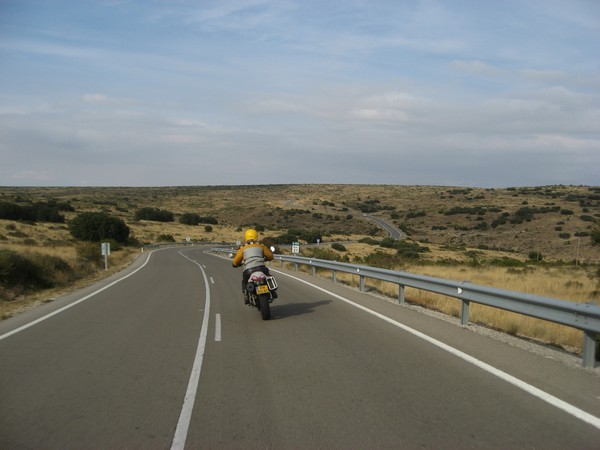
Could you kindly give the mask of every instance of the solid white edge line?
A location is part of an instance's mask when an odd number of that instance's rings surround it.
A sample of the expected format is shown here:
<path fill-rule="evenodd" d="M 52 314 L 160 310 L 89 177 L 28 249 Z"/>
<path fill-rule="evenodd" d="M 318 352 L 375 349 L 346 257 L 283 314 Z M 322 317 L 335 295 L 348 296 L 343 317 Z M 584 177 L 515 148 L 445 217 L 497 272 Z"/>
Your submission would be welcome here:
<path fill-rule="evenodd" d="M 171 447 L 172 450 L 184 449 L 186 442 L 190 423 L 197 392 L 207 338 L 210 306 L 210 289 L 209 282 L 203 267 L 198 263 L 183 255 L 180 250 L 179 254 L 195 264 L 200 268 L 204 279 L 206 292 L 206 302 L 197 349 L 187 389 Z"/>
<path fill-rule="evenodd" d="M 141 266 L 130 273 L 93 292 L 82 298 L 61 308 L 16 329 L 2 335 L 0 335 L 0 340 L 1 340 L 18 333 L 58 314 L 85 301 L 103 291 L 113 286 L 123 280 L 133 275 L 146 266 L 153 252 L 150 252 L 145 262 Z"/>
<path fill-rule="evenodd" d="M 271 270 L 275 272 L 284 275 L 315 288 L 368 313 L 402 329 L 468 362 L 493 375 L 544 401 L 560 409 L 578 419 L 591 425 L 600 430 L 600 418 L 592 415 L 568 403 L 509 374 L 469 355 L 436 339 L 372 310 L 318 286 L 306 281 L 283 272 L 272 269 Z"/>

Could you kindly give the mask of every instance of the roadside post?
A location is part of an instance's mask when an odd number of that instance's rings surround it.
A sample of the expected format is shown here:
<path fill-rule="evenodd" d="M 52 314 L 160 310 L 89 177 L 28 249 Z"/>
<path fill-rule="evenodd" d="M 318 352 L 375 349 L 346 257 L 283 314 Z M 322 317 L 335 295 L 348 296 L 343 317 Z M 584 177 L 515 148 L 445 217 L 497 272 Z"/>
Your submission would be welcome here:
<path fill-rule="evenodd" d="M 102 243 L 101 246 L 102 256 L 104 256 L 105 264 L 105 270 L 108 270 L 108 255 L 110 255 L 110 243 L 106 242 L 107 243 Z"/>

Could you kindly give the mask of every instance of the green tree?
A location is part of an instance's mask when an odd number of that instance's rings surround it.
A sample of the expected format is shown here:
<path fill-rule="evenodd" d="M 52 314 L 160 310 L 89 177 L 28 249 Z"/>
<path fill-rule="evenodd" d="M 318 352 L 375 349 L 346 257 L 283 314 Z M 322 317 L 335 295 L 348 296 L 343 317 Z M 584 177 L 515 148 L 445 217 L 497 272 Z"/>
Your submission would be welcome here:
<path fill-rule="evenodd" d="M 129 238 L 130 230 L 123 220 L 101 212 L 86 212 L 80 214 L 69 223 L 69 228 L 72 235 L 79 240 L 97 242 L 104 240 L 114 239 L 117 242 L 126 244 Z"/>

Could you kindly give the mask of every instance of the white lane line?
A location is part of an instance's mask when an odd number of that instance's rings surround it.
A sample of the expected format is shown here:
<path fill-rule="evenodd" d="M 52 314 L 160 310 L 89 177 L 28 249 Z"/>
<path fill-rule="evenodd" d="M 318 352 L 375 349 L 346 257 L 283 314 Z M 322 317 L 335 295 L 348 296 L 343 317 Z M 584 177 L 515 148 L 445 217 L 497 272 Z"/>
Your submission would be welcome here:
<path fill-rule="evenodd" d="M 211 277 L 210 278 L 211 285 L 212 283 L 214 286 L 215 282 L 214 279 Z"/>
<path fill-rule="evenodd" d="M 133 275 L 145 267 L 154 251 L 148 253 L 148 255 L 145 262 L 141 266 L 130 273 L 93 292 L 82 298 L 61 308 L 16 329 L 2 335 L 0 335 L 0 341 L 6 338 L 22 331 L 56 315 L 87 300 L 101 292 L 111 287 L 125 279 Z"/>
<path fill-rule="evenodd" d="M 215 340 L 216 342 L 220 342 L 221 340 L 221 316 L 220 314 L 216 314 L 215 331 Z"/>
<path fill-rule="evenodd" d="M 210 288 L 207 276 L 202 265 L 196 262 L 179 252 L 179 254 L 195 264 L 200 268 L 205 282 L 206 298 L 206 302 L 197 349 L 184 401 L 171 447 L 172 450 L 181 450 L 185 448 L 186 441 L 198 387 L 206 343 L 209 318 L 210 302 Z"/>
<path fill-rule="evenodd" d="M 273 271 L 291 278 L 315 288 L 368 313 L 404 330 L 468 362 L 493 375 L 552 405 L 578 419 L 600 429 L 600 418 L 592 415 L 568 403 L 509 374 L 469 355 L 436 339 L 403 324 L 336 294 L 306 281 L 283 272 L 271 269 Z"/>

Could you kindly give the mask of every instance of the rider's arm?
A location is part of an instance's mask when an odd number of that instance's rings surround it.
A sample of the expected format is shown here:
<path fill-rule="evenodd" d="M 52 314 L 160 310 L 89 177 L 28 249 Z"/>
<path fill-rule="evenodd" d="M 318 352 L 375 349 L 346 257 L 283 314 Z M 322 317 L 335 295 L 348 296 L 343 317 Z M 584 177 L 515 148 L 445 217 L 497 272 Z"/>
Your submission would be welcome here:
<path fill-rule="evenodd" d="M 270 249 L 267 247 L 263 245 L 262 244 L 263 249 L 263 253 L 266 260 L 268 261 L 272 261 L 274 258 L 274 257 Z"/>
<path fill-rule="evenodd" d="M 236 254 L 233 259 L 232 263 L 233 267 L 238 267 L 242 264 L 243 260 L 243 251 L 241 247 L 236 253 Z"/>

